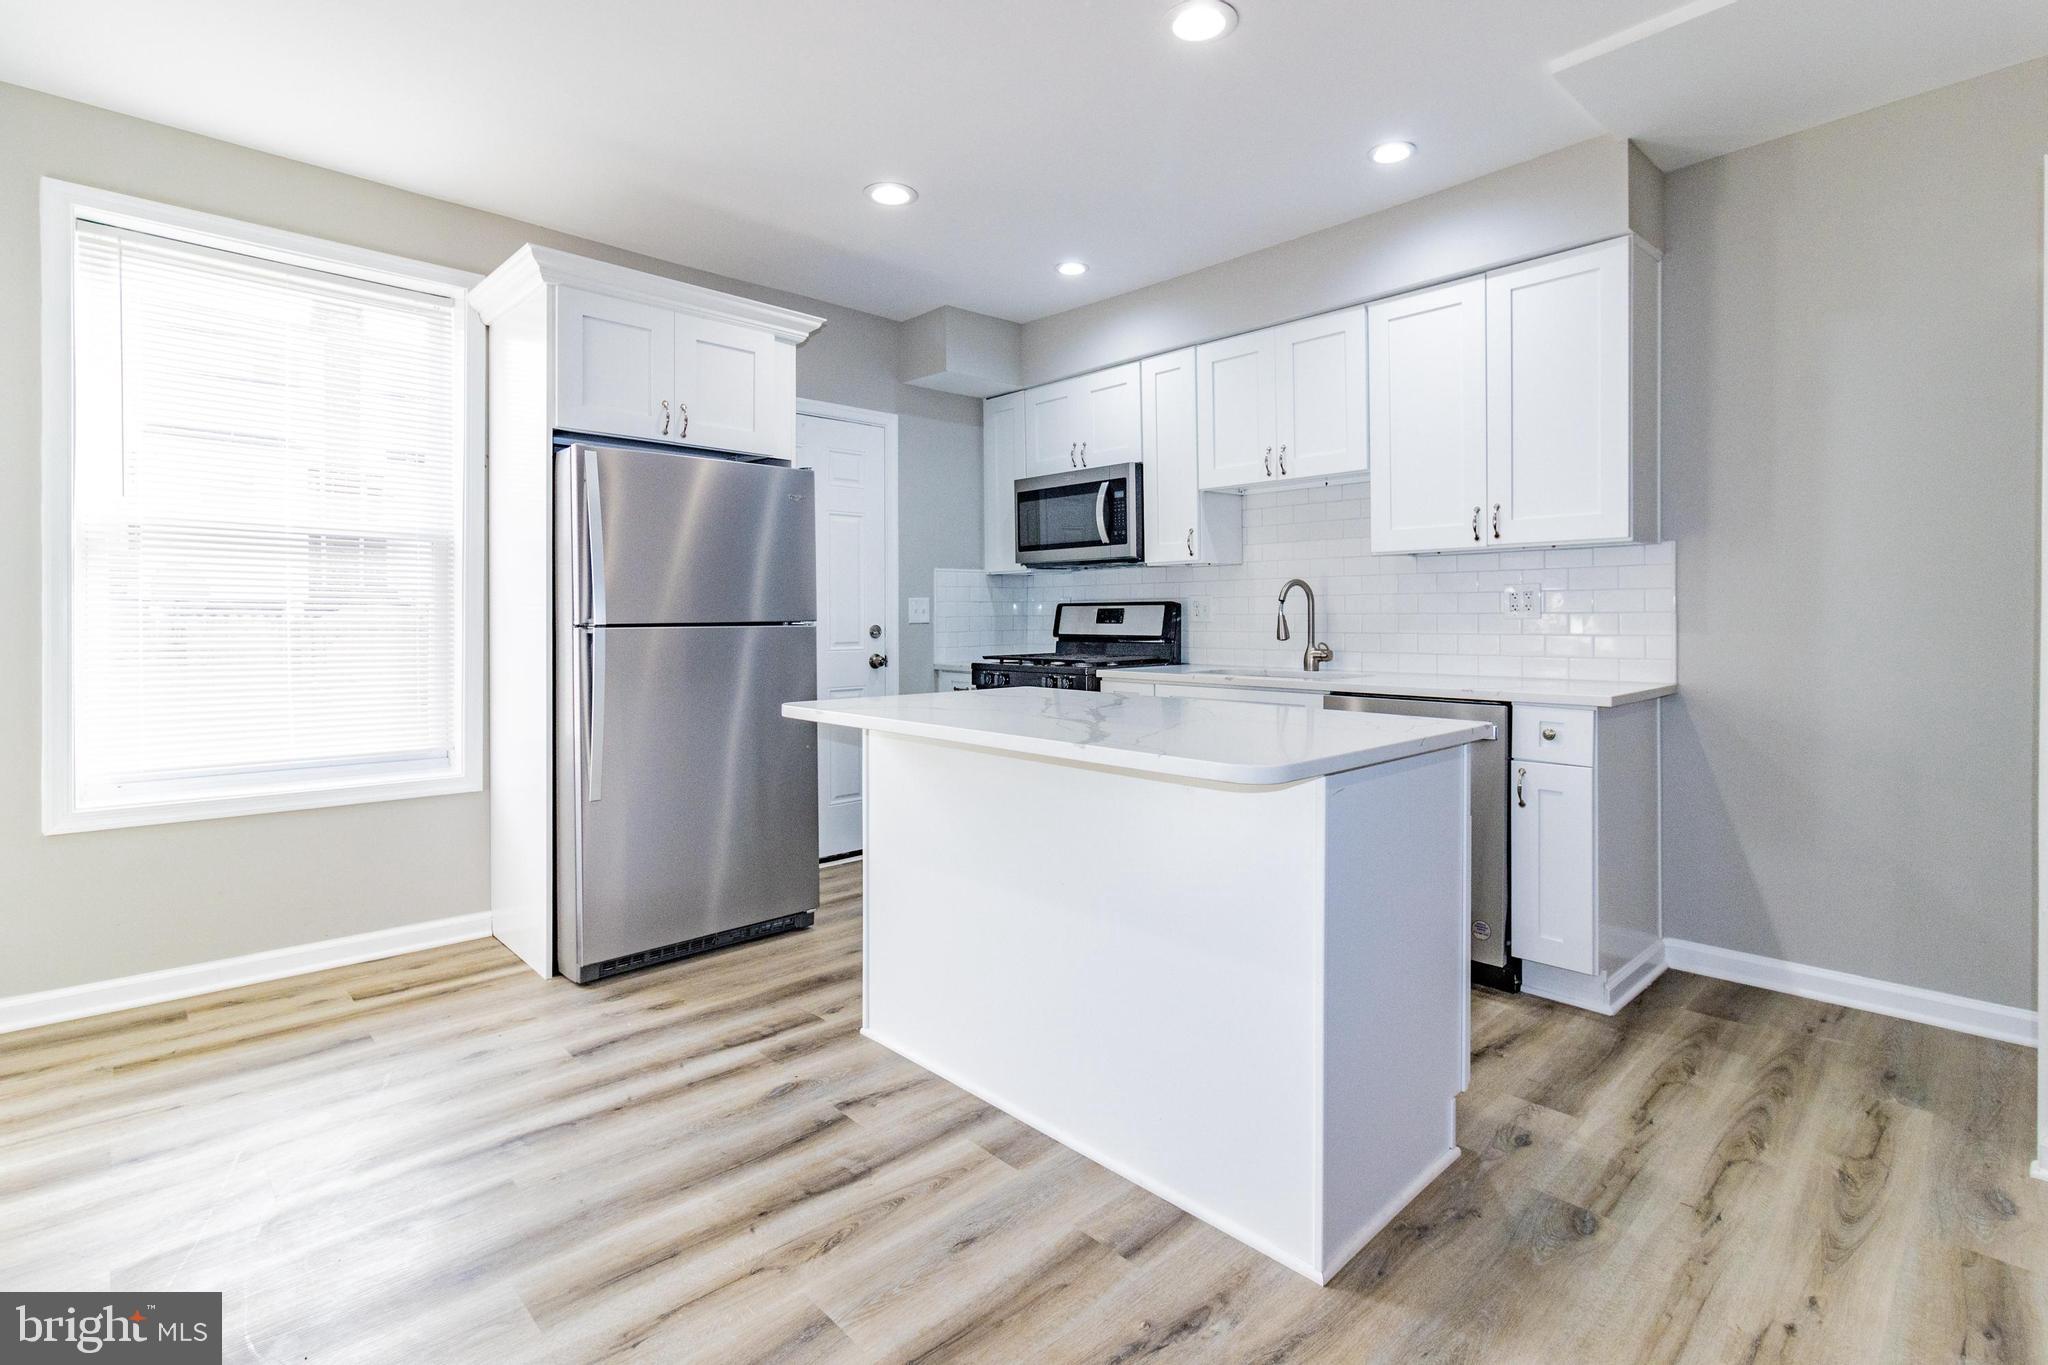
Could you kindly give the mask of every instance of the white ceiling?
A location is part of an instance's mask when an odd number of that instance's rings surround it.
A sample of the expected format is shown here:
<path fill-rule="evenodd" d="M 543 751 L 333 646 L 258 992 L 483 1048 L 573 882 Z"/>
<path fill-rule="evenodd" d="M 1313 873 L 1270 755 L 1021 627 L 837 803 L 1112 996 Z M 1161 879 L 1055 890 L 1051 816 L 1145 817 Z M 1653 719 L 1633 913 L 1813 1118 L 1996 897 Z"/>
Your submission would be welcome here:
<path fill-rule="evenodd" d="M 1562 59 L 1553 66 L 1558 80 L 1602 126 L 1626 131 L 1660 167 L 1672 170 L 2048 53 L 2048 0 L 1746 0 L 1695 0 L 1637 28 Z"/>
<path fill-rule="evenodd" d="M 1196 47 L 1170 37 L 1164 0 L 509 0 L 487 7 L 456 0 L 105 0 L 89 4 L 0 0 L 0 78 L 731 276 L 903 319 L 944 303 L 1025 321 L 1295 237 L 1621 127 L 1593 117 L 1647 119 L 1639 76 L 1627 98 L 1575 100 L 1548 70 L 1554 61 L 1656 20 L 1670 0 L 1241 0 L 1242 23 L 1227 40 Z M 2030 0 L 1749 0 L 1740 6 L 2005 9 Z M 907 210 L 871 206 L 861 187 L 884 177 L 913 183 L 924 197 Z M 1388 137 L 1415 140 L 1419 155 L 1398 168 L 1373 167 L 1365 151 Z M 1078 281 L 1052 272 L 1068 256 L 1092 266 Z"/>

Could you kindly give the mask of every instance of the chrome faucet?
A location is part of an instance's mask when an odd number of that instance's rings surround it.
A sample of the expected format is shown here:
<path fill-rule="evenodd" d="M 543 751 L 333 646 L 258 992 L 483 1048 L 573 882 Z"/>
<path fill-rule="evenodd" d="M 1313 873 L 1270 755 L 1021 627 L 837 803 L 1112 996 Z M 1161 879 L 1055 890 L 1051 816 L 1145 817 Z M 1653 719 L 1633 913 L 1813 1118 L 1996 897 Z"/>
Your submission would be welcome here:
<path fill-rule="evenodd" d="M 1286 605 L 1289 593 L 1298 586 L 1305 594 L 1307 605 L 1307 619 L 1306 628 L 1309 643 L 1304 644 L 1303 667 L 1305 671 L 1319 671 L 1321 663 L 1331 660 L 1334 654 L 1328 645 L 1315 639 L 1315 598 L 1312 588 L 1305 580 L 1294 578 L 1285 583 L 1278 598 L 1279 609 L 1275 639 L 1283 641 L 1291 638 L 1286 616 Z"/>

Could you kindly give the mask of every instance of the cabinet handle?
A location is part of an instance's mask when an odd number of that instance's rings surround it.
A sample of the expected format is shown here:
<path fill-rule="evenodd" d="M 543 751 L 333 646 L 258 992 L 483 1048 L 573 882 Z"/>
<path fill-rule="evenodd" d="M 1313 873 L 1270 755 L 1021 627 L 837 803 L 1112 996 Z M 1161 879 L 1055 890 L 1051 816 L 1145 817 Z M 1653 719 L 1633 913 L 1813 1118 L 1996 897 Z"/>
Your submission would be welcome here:
<path fill-rule="evenodd" d="M 1189 558 L 1193 557 L 1195 553 L 1193 543 L 1194 529 L 1190 528 L 1187 533 L 1186 540 L 1187 554 Z"/>
<path fill-rule="evenodd" d="M 1278 463 L 1280 475 L 1284 477 L 1286 474 L 1285 455 L 1287 445 L 1283 444 L 1278 447 Z"/>
<path fill-rule="evenodd" d="M 1540 731 L 1541 738 L 1545 741 L 1556 741 L 1558 737 L 1558 732 L 1555 727 L 1545 726 Z"/>
<path fill-rule="evenodd" d="M 1070 443 L 1070 450 L 1069 455 L 1071 468 L 1079 468 L 1077 455 L 1078 443 Z"/>
<path fill-rule="evenodd" d="M 686 438 L 688 433 L 690 422 L 690 416 L 686 401 L 679 404 L 681 415 L 681 427 L 679 433 L 679 439 Z"/>
<path fill-rule="evenodd" d="M 1501 537 L 1500 522 L 1500 504 L 1496 503 L 1493 507 L 1492 514 L 1492 527 L 1493 537 L 1497 539 Z"/>
<path fill-rule="evenodd" d="M 1086 454 L 1087 444 L 1084 440 L 1079 447 L 1079 461 L 1081 467 L 1087 468 Z"/>
<path fill-rule="evenodd" d="M 1473 539 L 1476 543 L 1482 541 L 1480 526 L 1482 511 L 1482 507 L 1474 506 L 1471 525 Z"/>
<path fill-rule="evenodd" d="M 1524 797 L 1523 782 L 1526 775 L 1526 769 L 1517 768 L 1515 791 L 1517 807 L 1526 808 L 1527 803 Z"/>
<path fill-rule="evenodd" d="M 660 401 L 663 414 L 662 437 L 668 436 L 671 422 L 670 402 L 666 398 Z"/>
<path fill-rule="evenodd" d="M 1264 461 L 1265 475 L 1270 478 L 1273 474 L 1272 457 L 1273 451 L 1272 447 L 1267 447 L 1265 454 Z"/>

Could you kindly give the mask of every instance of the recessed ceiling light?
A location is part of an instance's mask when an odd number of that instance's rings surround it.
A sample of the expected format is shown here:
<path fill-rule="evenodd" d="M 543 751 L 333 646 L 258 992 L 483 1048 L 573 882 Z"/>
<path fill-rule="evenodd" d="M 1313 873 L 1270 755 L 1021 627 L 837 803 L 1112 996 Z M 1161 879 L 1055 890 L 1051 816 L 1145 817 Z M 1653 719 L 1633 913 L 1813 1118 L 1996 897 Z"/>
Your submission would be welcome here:
<path fill-rule="evenodd" d="M 1407 160 L 1415 152 L 1415 144 L 1407 141 L 1388 141 L 1376 145 L 1371 152 L 1371 159 L 1376 163 L 1383 165 L 1391 165 Z"/>
<path fill-rule="evenodd" d="M 1074 277 L 1085 274 L 1088 268 L 1085 263 L 1074 260 L 1060 262 L 1056 269 L 1061 276 Z"/>
<path fill-rule="evenodd" d="M 1171 11 L 1171 28 L 1176 37 L 1189 42 L 1206 42 L 1226 35 L 1234 29 L 1239 17 L 1235 8 L 1224 0 L 1185 0 Z"/>
<path fill-rule="evenodd" d="M 866 194 L 876 204 L 889 207 L 907 206 L 918 198 L 917 190 L 906 184 L 885 181 L 872 184 L 866 187 Z"/>

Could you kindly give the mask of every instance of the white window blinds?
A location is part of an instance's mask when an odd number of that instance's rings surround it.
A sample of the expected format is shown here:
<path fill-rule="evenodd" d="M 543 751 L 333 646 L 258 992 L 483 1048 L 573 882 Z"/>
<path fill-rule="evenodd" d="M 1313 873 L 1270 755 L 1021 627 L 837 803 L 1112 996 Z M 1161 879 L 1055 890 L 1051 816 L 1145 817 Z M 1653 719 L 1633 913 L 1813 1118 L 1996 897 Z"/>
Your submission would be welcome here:
<path fill-rule="evenodd" d="M 81 812 L 361 786 L 447 776 L 460 768 L 463 651 L 460 319 L 452 299 L 80 220 L 74 245 L 72 534 L 68 599 L 72 805 Z"/>

